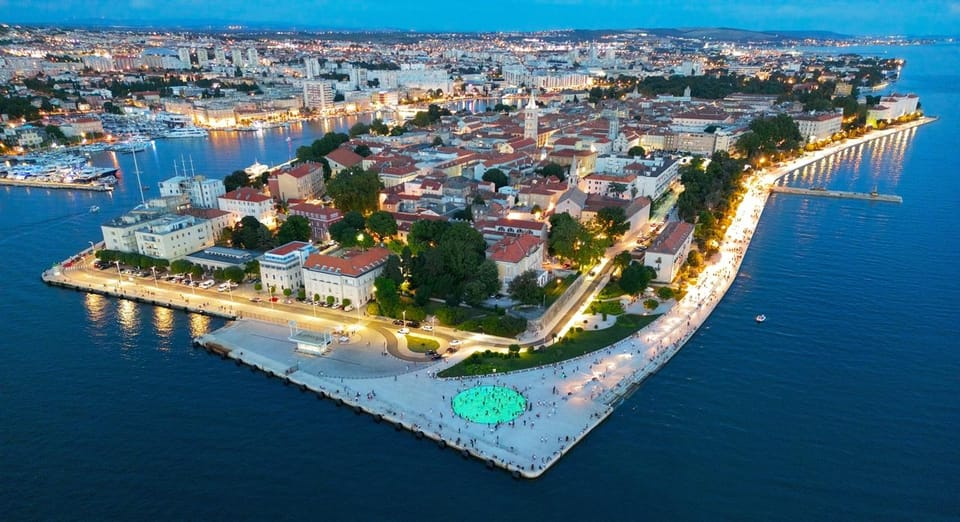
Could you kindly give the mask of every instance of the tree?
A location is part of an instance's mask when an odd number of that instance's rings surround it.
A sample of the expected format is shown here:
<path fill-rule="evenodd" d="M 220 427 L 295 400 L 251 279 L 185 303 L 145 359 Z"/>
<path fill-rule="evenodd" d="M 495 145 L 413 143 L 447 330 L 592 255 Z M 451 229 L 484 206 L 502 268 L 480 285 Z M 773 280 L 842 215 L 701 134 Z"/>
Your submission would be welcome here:
<path fill-rule="evenodd" d="M 604 207 L 598 211 L 594 221 L 598 234 L 605 235 L 615 242 L 629 229 L 629 224 L 626 219 L 625 210 L 621 207 Z"/>
<path fill-rule="evenodd" d="M 254 250 L 267 250 L 275 246 L 275 241 L 268 228 L 257 220 L 257 218 L 252 216 L 245 216 L 240 222 L 235 225 L 232 238 L 234 247 L 244 248 Z"/>
<path fill-rule="evenodd" d="M 377 209 L 379 201 L 378 197 L 379 191 L 382 187 L 378 174 L 371 170 L 365 170 L 358 165 L 343 170 L 335 177 L 330 180 L 327 185 L 327 193 L 334 201 L 335 206 L 343 212 L 357 211 L 363 214 L 369 213 Z"/>
<path fill-rule="evenodd" d="M 501 287 L 501 283 L 499 277 L 499 272 L 497 268 L 496 263 L 490 260 L 484 260 L 477 269 L 475 275 L 475 280 L 481 282 L 482 286 L 484 297 L 495 294 Z"/>
<path fill-rule="evenodd" d="M 620 270 L 621 272 L 631 264 L 632 258 L 630 252 L 626 251 L 622 251 L 614 256 L 613 261 L 613 266 Z"/>
<path fill-rule="evenodd" d="M 635 295 L 645 289 L 650 282 L 655 276 L 655 272 L 652 268 L 636 262 L 633 262 L 622 271 L 619 283 L 621 288 L 628 294 Z"/>
<path fill-rule="evenodd" d="M 482 181 L 493 182 L 495 185 L 495 189 L 498 190 L 502 187 L 509 185 L 509 179 L 505 173 L 501 170 L 496 168 L 491 168 L 484 173 L 482 177 Z"/>
<path fill-rule="evenodd" d="M 231 281 L 235 283 L 241 283 L 245 276 L 244 270 L 242 268 L 235 266 L 231 266 L 223 269 L 223 275 L 226 280 Z"/>
<path fill-rule="evenodd" d="M 450 225 L 450 223 L 443 221 L 421 220 L 414 222 L 408 236 L 408 243 L 413 253 L 418 253 L 428 247 L 436 246 L 439 242 L 441 237 Z"/>
<path fill-rule="evenodd" d="M 294 241 L 309 241 L 312 233 L 311 227 L 308 219 L 302 216 L 296 215 L 288 217 L 279 228 L 277 235 L 277 242 L 281 245 Z"/>
<path fill-rule="evenodd" d="M 401 268 L 400 258 L 395 255 L 390 255 L 387 259 L 383 271 L 381 275 L 390 279 L 399 287 L 404 281 L 404 277 Z"/>
<path fill-rule="evenodd" d="M 440 136 L 435 136 L 431 144 L 434 147 L 439 147 L 444 145 L 443 140 Z"/>
<path fill-rule="evenodd" d="M 398 230 L 396 221 L 394 217 L 391 213 L 384 211 L 378 211 L 372 213 L 366 220 L 366 229 L 379 241 L 383 241 L 384 239 L 395 235 Z"/>
<path fill-rule="evenodd" d="M 170 268 L 170 272 L 177 274 L 182 274 L 190 272 L 193 266 L 192 262 L 182 259 L 178 259 L 171 262 Z"/>
<path fill-rule="evenodd" d="M 627 152 L 628 156 L 635 157 L 641 157 L 646 155 L 645 149 L 641 146 L 637 145 L 639 146 L 634 146 L 630 148 Z"/>
<path fill-rule="evenodd" d="M 511 297 L 516 300 L 529 305 L 542 303 L 544 295 L 544 290 L 538 283 L 538 273 L 534 270 L 527 270 L 514 278 L 508 285 L 508 292 Z"/>
<path fill-rule="evenodd" d="M 360 144 L 354 148 L 354 152 L 360 156 L 365 158 L 372 154 L 370 147 L 364 144 Z"/>
<path fill-rule="evenodd" d="M 242 170 L 236 170 L 224 178 L 223 182 L 226 191 L 229 192 L 241 187 L 250 186 L 250 178 L 248 174 Z"/>
<path fill-rule="evenodd" d="M 362 122 L 358 122 L 349 128 L 349 135 L 351 138 L 366 134 L 370 131 L 370 127 Z"/>
<path fill-rule="evenodd" d="M 551 162 L 539 170 L 540 175 L 544 177 L 555 177 L 561 182 L 566 179 L 567 171 L 567 167 Z"/>
<path fill-rule="evenodd" d="M 567 213 L 553 214 L 550 218 L 551 225 L 548 240 L 548 248 L 551 254 L 570 260 L 574 259 L 574 248 L 580 229 L 580 224 L 576 221 Z"/>
<path fill-rule="evenodd" d="M 389 127 L 379 118 L 372 121 L 369 127 L 369 131 L 374 134 L 383 136 L 388 134 L 390 131 Z"/>
<path fill-rule="evenodd" d="M 612 194 L 615 197 L 620 198 L 625 193 L 627 189 L 627 185 L 622 183 L 617 182 L 613 182 L 608 185 L 608 192 Z"/>
<path fill-rule="evenodd" d="M 390 317 L 394 317 L 400 309 L 400 300 L 398 292 L 398 288 L 394 281 L 387 277 L 377 277 L 374 283 L 375 291 L 375 298 L 381 314 Z"/>

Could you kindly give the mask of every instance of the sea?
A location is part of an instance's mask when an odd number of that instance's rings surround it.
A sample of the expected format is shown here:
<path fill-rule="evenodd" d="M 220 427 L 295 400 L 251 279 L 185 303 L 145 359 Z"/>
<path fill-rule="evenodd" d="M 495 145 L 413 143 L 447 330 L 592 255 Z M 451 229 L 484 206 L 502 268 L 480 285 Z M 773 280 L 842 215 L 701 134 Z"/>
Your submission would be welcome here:
<path fill-rule="evenodd" d="M 776 194 L 770 198 L 737 280 L 709 320 L 680 353 L 539 481 L 522 481 L 451 452 L 191 347 L 191 338 L 224 325 L 222 320 L 44 286 L 40 271 L 99 240 L 101 223 L 132 207 L 140 198 L 130 155 L 99 155 L 96 164 L 121 166 L 124 177 L 114 194 L 11 188 L 0 188 L 0 318 L 0 517 L 4 520 L 414 520 L 960 520 L 960 287 L 956 273 L 960 262 L 960 181 L 955 164 L 960 123 L 960 46 L 846 48 L 841 51 L 904 57 L 908 61 L 895 90 L 920 94 L 923 109 L 940 120 L 882 143 L 876 142 L 790 177 L 791 185 L 901 194 L 902 204 Z M 144 185 L 154 187 L 176 169 L 220 177 L 255 162 L 277 164 L 324 132 L 349 127 L 345 119 L 253 133 L 213 133 L 208 140 L 160 140 L 138 156 Z"/>

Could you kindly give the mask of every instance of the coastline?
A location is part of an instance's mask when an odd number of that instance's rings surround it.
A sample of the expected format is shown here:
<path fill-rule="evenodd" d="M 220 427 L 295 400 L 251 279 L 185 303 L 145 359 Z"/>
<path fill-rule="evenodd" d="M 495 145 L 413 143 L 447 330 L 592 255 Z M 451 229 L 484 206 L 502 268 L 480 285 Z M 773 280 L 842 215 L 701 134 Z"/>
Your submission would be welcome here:
<path fill-rule="evenodd" d="M 669 312 L 637 334 L 607 348 L 556 365 L 495 376 L 464 379 L 435 379 L 435 373 L 468 355 L 460 352 L 455 358 L 388 377 L 358 378 L 319 374 L 299 369 L 296 353 L 284 358 L 230 338 L 230 334 L 240 332 L 247 326 L 265 328 L 250 321 L 240 321 L 196 340 L 203 346 L 307 390 L 374 416 L 375 422 L 390 421 L 399 429 L 411 430 L 418 438 L 428 437 L 441 445 L 485 461 L 488 466 L 502 467 L 518 477 L 535 478 L 543 474 L 604 419 L 647 378 L 673 357 L 699 328 L 732 285 L 769 194 L 769 185 L 792 171 L 846 149 L 937 120 L 926 118 L 912 123 L 872 133 L 802 157 L 769 173 L 762 173 L 748 184 L 749 192 L 739 206 L 717 257 L 712 259 L 691 290 Z M 446 397 L 473 385 L 502 385 L 521 390 L 534 408 L 517 419 L 531 420 L 530 424 L 494 427 L 468 423 L 453 416 Z M 391 397 L 405 397 L 401 406 Z M 551 392 L 554 385 L 567 395 Z M 444 413 L 454 418 L 446 421 Z"/>
<path fill-rule="evenodd" d="M 8 186 L 28 188 L 62 189 L 69 190 L 80 190 L 102 192 L 112 192 L 113 186 L 98 184 L 86 184 L 44 181 L 14 180 L 4 178 L 0 180 L 0 186 Z"/>

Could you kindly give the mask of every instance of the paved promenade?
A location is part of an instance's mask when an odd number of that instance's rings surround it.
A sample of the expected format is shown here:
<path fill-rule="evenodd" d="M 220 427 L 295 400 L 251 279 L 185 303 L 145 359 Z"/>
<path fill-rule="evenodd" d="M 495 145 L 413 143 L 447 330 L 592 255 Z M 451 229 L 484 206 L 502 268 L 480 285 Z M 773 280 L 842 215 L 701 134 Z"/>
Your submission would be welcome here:
<path fill-rule="evenodd" d="M 488 347 L 480 338 L 447 360 L 415 362 L 405 361 L 382 352 L 372 336 L 367 340 L 363 337 L 343 346 L 335 345 L 329 355 L 313 356 L 296 353 L 287 328 L 273 322 L 239 321 L 196 340 L 203 345 L 289 382 L 369 414 L 445 446 L 486 461 L 489 465 L 507 469 L 516 476 L 536 478 L 558 462 L 579 440 L 601 423 L 631 391 L 665 364 L 702 325 L 733 282 L 770 193 L 769 186 L 786 173 L 840 150 L 923 124 L 919 122 L 887 131 L 880 131 L 808 156 L 774 171 L 755 175 L 747 184 L 747 192 L 722 241 L 720 252 L 710 260 L 693 287 L 668 311 L 638 333 L 600 351 L 546 367 L 478 378 L 438 379 L 435 374 L 467 357 L 474 350 Z M 476 424 L 455 415 L 451 401 L 457 393 L 478 385 L 507 386 L 525 395 L 529 409 L 513 421 L 494 425 Z M 744 320 L 753 322 L 752 314 L 745 314 Z"/>

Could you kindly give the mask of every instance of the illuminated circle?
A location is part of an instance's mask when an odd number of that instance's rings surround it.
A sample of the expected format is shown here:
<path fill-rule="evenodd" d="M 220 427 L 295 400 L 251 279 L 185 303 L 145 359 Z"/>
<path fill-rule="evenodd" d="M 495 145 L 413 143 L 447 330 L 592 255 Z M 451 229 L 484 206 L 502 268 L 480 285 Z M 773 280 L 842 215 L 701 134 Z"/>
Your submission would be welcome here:
<path fill-rule="evenodd" d="M 527 401 L 522 394 L 510 388 L 497 386 L 478 386 L 461 392 L 452 399 L 452 406 L 455 413 L 466 420 L 481 424 L 494 424 L 512 421 L 525 411 L 527 406 Z"/>

